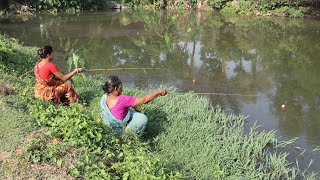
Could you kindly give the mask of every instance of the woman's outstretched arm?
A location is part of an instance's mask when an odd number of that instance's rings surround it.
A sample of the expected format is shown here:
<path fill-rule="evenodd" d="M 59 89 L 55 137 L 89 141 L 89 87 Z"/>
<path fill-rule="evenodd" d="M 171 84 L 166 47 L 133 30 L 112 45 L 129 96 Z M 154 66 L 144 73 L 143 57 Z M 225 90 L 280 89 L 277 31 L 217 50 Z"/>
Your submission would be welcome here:
<path fill-rule="evenodd" d="M 160 95 L 163 96 L 167 94 L 166 89 L 161 89 L 157 90 L 153 92 L 142 97 L 138 97 L 135 102 L 133 106 L 133 107 L 137 107 L 138 106 L 149 102 L 153 100 Z"/>
<path fill-rule="evenodd" d="M 63 74 L 59 71 L 58 71 L 52 74 L 56 75 L 55 76 L 63 81 L 66 81 L 70 79 L 74 74 L 82 72 L 82 68 L 76 68 L 76 69 L 69 73 L 65 75 Z"/>

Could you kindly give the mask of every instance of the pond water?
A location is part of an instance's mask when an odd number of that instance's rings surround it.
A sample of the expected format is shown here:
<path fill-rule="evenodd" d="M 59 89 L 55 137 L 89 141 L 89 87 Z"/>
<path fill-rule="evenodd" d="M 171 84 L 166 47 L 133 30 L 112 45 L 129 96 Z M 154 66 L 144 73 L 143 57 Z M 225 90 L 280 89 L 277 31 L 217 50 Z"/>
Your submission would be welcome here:
<path fill-rule="evenodd" d="M 90 74 L 118 75 L 127 86 L 136 87 L 144 89 L 152 89 L 162 85 L 175 87 L 182 92 L 192 91 L 204 95 L 211 99 L 213 105 L 220 105 L 229 113 L 248 115 L 245 131 L 255 124 L 259 125 L 259 130 L 275 130 L 278 137 L 282 140 L 300 137 L 289 149 L 292 158 L 296 157 L 302 160 L 302 165 L 308 165 L 310 159 L 316 160 L 310 169 L 318 171 L 320 167 L 320 153 L 317 149 L 320 145 L 320 42 L 320 21 L 314 20 L 242 16 L 228 16 L 210 12 L 198 12 L 194 11 L 182 12 L 152 11 L 127 11 L 123 12 L 103 12 L 72 14 L 15 16 L 0 18 L 0 32 L 18 39 L 26 45 L 39 46 L 50 44 L 63 56 L 56 56 L 55 61 L 61 65 L 65 64 L 64 55 L 74 51 L 81 55 L 86 61 L 89 69 L 102 68 L 162 68 L 151 70 L 94 71 Z M 285 108 L 280 107 L 284 104 Z"/>

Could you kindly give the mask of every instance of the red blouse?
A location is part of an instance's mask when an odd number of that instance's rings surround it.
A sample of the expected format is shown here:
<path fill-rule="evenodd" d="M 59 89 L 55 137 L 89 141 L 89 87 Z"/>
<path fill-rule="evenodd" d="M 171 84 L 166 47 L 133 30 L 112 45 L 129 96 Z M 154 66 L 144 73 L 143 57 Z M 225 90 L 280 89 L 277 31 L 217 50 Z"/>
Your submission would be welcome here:
<path fill-rule="evenodd" d="M 58 70 L 57 66 L 54 64 L 50 62 L 47 63 L 43 65 L 43 66 L 39 68 L 37 64 L 34 71 L 34 72 L 37 78 L 38 77 L 42 79 L 46 79 L 54 75 L 52 74 L 58 71 Z"/>

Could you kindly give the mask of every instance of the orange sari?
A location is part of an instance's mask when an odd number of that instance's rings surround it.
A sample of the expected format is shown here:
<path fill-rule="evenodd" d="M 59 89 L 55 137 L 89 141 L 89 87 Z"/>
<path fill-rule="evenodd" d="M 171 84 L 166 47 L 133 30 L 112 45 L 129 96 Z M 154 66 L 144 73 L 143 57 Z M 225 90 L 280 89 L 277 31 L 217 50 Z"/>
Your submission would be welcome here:
<path fill-rule="evenodd" d="M 35 72 L 36 80 L 36 82 L 34 90 L 34 96 L 37 98 L 47 101 L 52 101 L 55 103 L 60 103 L 69 104 L 77 101 L 79 98 L 78 94 L 74 90 L 69 83 L 63 82 L 65 81 L 55 79 L 54 73 L 49 77 L 45 79 L 39 77 L 39 76 L 40 75 Z M 41 70 L 38 66 L 39 60 L 35 67 L 35 69 Z"/>

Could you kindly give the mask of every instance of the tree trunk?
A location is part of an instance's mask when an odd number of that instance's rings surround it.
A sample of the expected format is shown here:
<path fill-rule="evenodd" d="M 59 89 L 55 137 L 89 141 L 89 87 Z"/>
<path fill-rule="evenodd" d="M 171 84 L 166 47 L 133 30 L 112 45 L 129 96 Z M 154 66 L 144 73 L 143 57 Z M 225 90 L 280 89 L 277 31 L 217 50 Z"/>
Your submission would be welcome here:
<path fill-rule="evenodd" d="M 165 9 L 167 5 L 167 1 L 165 0 L 160 0 L 160 8 Z"/>

